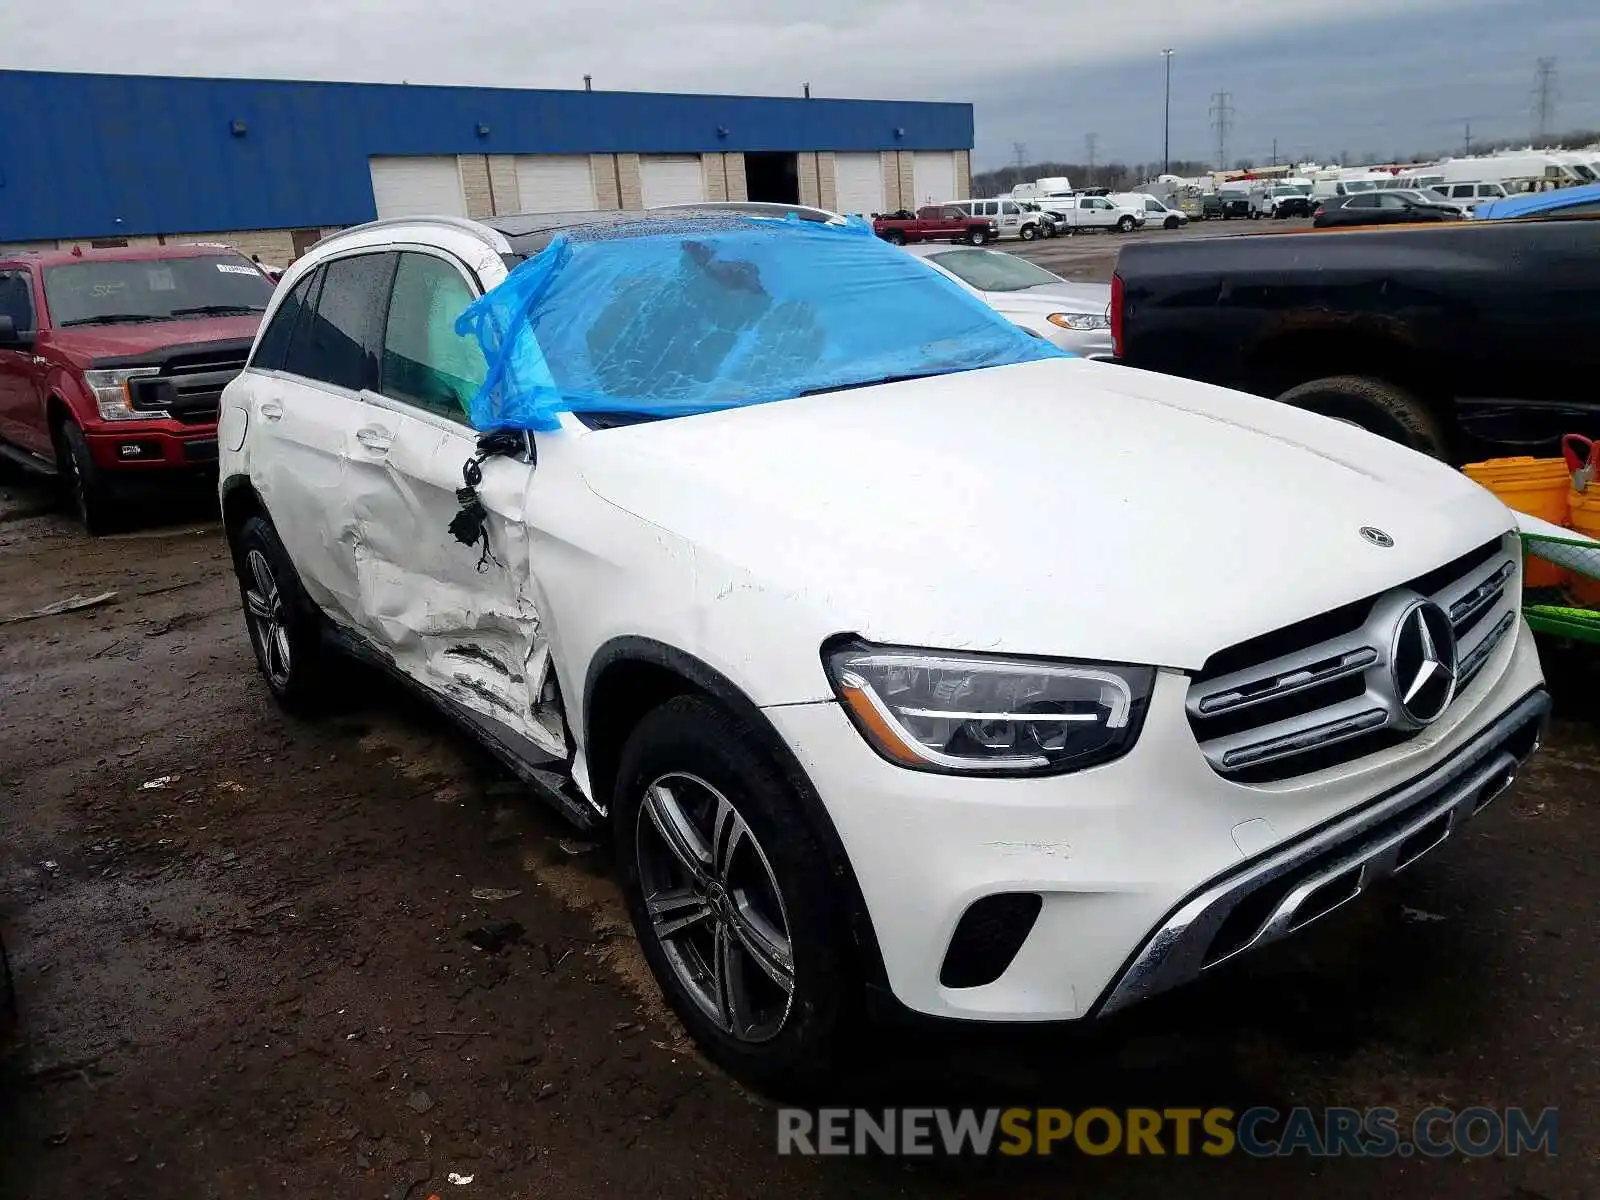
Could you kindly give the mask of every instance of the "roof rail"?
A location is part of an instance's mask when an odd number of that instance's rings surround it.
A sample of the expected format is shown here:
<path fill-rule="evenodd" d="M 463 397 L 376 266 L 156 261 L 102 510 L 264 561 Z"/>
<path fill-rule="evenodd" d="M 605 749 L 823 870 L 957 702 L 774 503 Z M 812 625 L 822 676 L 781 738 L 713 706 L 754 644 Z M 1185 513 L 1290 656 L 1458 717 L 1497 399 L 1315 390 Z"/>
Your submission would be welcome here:
<path fill-rule="evenodd" d="M 473 235 L 490 247 L 498 254 L 509 254 L 512 249 L 502 233 L 474 219 L 442 214 L 383 218 L 344 228 L 319 240 L 318 245 L 358 233 L 400 225 L 415 224 L 431 224 L 447 226 Z"/>

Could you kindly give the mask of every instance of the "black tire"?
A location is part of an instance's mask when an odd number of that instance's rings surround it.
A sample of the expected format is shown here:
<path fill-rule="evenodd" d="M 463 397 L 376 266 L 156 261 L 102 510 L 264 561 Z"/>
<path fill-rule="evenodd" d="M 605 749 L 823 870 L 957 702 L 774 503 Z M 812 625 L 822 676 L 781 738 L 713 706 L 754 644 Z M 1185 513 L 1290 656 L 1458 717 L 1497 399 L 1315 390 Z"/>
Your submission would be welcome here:
<path fill-rule="evenodd" d="M 1402 388 L 1381 379 L 1363 376 L 1336 376 L 1309 381 L 1278 396 L 1280 402 L 1352 423 L 1371 432 L 1441 460 L 1450 460 L 1450 445 L 1444 426 L 1422 401 Z"/>
<path fill-rule="evenodd" d="M 965 241 L 969 244 L 975 246 L 980 246 L 984 245 L 987 239 L 986 232 L 980 229 L 974 228 L 968 230 L 965 236 Z"/>
<path fill-rule="evenodd" d="M 861 998 L 836 887 L 823 852 L 780 767 L 759 749 L 755 735 L 738 719 L 705 697 L 680 695 L 644 716 L 622 750 L 612 808 L 619 879 L 643 952 L 667 1000 L 706 1054 L 730 1073 L 780 1094 L 801 1095 L 824 1083 L 847 1041 Z M 672 952 L 654 926 L 646 900 L 646 874 L 655 876 L 654 893 L 666 894 L 657 864 L 665 857 L 669 871 L 685 860 L 667 848 L 651 812 L 671 811 L 685 795 L 712 798 L 697 785 L 706 784 L 728 802 L 749 835 L 729 841 L 746 849 L 746 887 L 736 889 L 730 870 L 727 887 L 700 905 L 703 915 L 691 931 L 672 936 Z M 743 966 L 726 975 L 748 984 L 726 990 L 692 964 L 705 965 L 704 949 L 695 949 L 696 940 L 731 936 L 742 912 L 761 910 L 784 921 L 792 989 L 786 994 L 740 939 L 734 943 Z M 741 994 L 747 1011 L 767 1017 L 760 1040 L 732 1033 L 710 1014 L 679 974 L 680 969 L 719 996 Z M 711 895 L 690 881 L 672 894 Z M 665 785 L 668 809 L 662 810 L 656 785 Z M 717 1001 L 727 1013 L 739 1006 Z M 681 812 L 697 811 L 687 799 Z M 751 997 L 768 998 L 765 1007 Z"/>
<path fill-rule="evenodd" d="M 1118 220 L 1117 224 L 1117 228 L 1121 233 L 1126 234 L 1133 232 L 1136 223 L 1133 217 L 1125 215 Z"/>
<path fill-rule="evenodd" d="M 74 422 L 67 420 L 58 427 L 55 438 L 58 470 L 66 500 L 90 536 L 98 536 L 113 532 L 119 527 L 121 516 L 110 486 L 101 471 L 94 465 L 84 435 Z"/>
<path fill-rule="evenodd" d="M 268 518 L 258 515 L 245 520 L 231 547 L 249 639 L 262 675 L 279 706 L 295 715 L 314 715 L 327 709 L 335 693 L 333 660 L 323 636 L 323 616 L 305 592 L 287 552 Z"/>
<path fill-rule="evenodd" d="M 887 234 L 886 238 L 890 243 L 899 246 L 905 246 L 907 241 L 905 234 L 895 229 Z"/>
<path fill-rule="evenodd" d="M 1168 216 L 1163 223 L 1164 228 L 1170 231 L 1178 228 L 1180 224 L 1179 218 L 1175 216 Z"/>
<path fill-rule="evenodd" d="M 1022 225 L 1018 233 L 1022 241 L 1030 241 L 1034 239 L 1037 233 L 1036 225 L 1030 223 Z"/>

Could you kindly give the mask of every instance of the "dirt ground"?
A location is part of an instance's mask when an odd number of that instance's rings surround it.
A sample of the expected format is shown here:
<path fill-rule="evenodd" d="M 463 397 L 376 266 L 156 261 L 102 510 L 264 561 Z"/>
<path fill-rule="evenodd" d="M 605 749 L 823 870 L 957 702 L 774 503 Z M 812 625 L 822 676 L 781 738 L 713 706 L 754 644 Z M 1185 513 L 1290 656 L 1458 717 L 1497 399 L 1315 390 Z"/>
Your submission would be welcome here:
<path fill-rule="evenodd" d="M 88 540 L 33 486 L 0 483 L 0 922 L 15 959 L 24 1020 L 20 1047 L 0 1077 L 0 1196 L 11 1198 L 475 1197 L 1302 1196 L 1544 1200 L 1600 1196 L 1600 1002 L 1594 918 L 1600 815 L 1599 674 L 1555 652 L 1559 714 L 1549 745 L 1518 785 L 1449 850 L 1293 942 L 1212 983 L 1149 1004 L 1095 1030 L 886 1030 L 860 1060 L 841 1064 L 841 1104 L 1235 1105 L 1560 1106 L 1560 1155 L 1432 1162 L 1082 1158 L 948 1163 L 777 1157 L 775 1108 L 702 1062 L 661 1007 L 610 886 L 605 849 L 577 842 L 472 746 L 391 685 L 362 679 L 347 712 L 312 724 L 281 716 L 254 671 L 222 541 L 204 503 L 116 538 Z M 116 593 L 101 606 L 17 623 L 8 619 L 58 600 Z"/>

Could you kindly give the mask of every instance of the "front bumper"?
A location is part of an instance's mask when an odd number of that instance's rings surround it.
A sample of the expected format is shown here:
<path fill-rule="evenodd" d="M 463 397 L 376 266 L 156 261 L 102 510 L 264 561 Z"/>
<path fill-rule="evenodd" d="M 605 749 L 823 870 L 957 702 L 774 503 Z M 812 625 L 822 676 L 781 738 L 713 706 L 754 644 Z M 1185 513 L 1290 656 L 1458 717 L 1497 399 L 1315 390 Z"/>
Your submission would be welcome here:
<path fill-rule="evenodd" d="M 160 426 L 153 427 L 142 422 L 127 422 L 121 425 L 107 423 L 98 429 L 84 431 L 92 462 L 102 471 L 122 473 L 152 472 L 214 468 L 217 461 L 217 438 L 215 424 L 183 425 L 180 432 L 170 426 L 178 423 L 162 421 Z"/>
<path fill-rule="evenodd" d="M 1307 905 L 1339 898 L 1312 880 L 1346 881 L 1349 867 L 1361 867 L 1356 892 L 1446 839 L 1420 836 L 1454 832 L 1520 758 L 1493 729 L 1527 697 L 1544 697 L 1532 634 L 1521 625 L 1438 722 L 1402 745 L 1341 766 L 1265 786 L 1238 784 L 1216 774 L 1205 761 L 1184 714 L 1189 677 L 1176 671 L 1160 671 L 1140 740 L 1123 759 L 1075 774 L 1045 779 L 958 778 L 903 770 L 871 752 L 835 702 L 777 706 L 764 710 L 796 755 L 830 814 L 860 886 L 892 994 L 912 1011 L 935 1016 L 993 1021 L 1062 1020 L 1108 1011 L 1196 976 L 1223 961 L 1207 957 L 1218 928 L 1252 896 L 1268 911 L 1228 957 L 1307 925 L 1319 913 Z M 965 919 L 978 901 L 1017 895 L 1038 897 L 1036 914 L 996 976 L 974 986 L 950 986 L 950 963 Z"/>

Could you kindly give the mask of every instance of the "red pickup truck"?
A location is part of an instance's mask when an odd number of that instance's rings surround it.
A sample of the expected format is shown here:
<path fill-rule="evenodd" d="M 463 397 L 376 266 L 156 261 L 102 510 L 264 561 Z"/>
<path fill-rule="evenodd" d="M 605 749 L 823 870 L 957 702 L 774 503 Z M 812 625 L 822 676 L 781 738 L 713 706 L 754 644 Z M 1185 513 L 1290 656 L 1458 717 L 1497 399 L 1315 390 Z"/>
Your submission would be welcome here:
<path fill-rule="evenodd" d="M 59 476 L 87 529 L 97 534 L 114 522 L 119 500 L 132 484 L 206 471 L 217 459 L 216 422 L 221 391 L 242 369 L 274 285 L 252 261 L 224 246 L 167 246 L 132 249 L 32 252 L 0 257 L 0 455 L 43 474 Z"/>
<path fill-rule="evenodd" d="M 954 204 L 923 206 L 914 215 L 905 211 L 873 218 L 874 231 L 881 238 L 900 245 L 912 242 L 933 241 L 965 242 L 972 245 L 982 245 L 999 237 L 998 225 L 988 218 L 971 216 Z"/>

